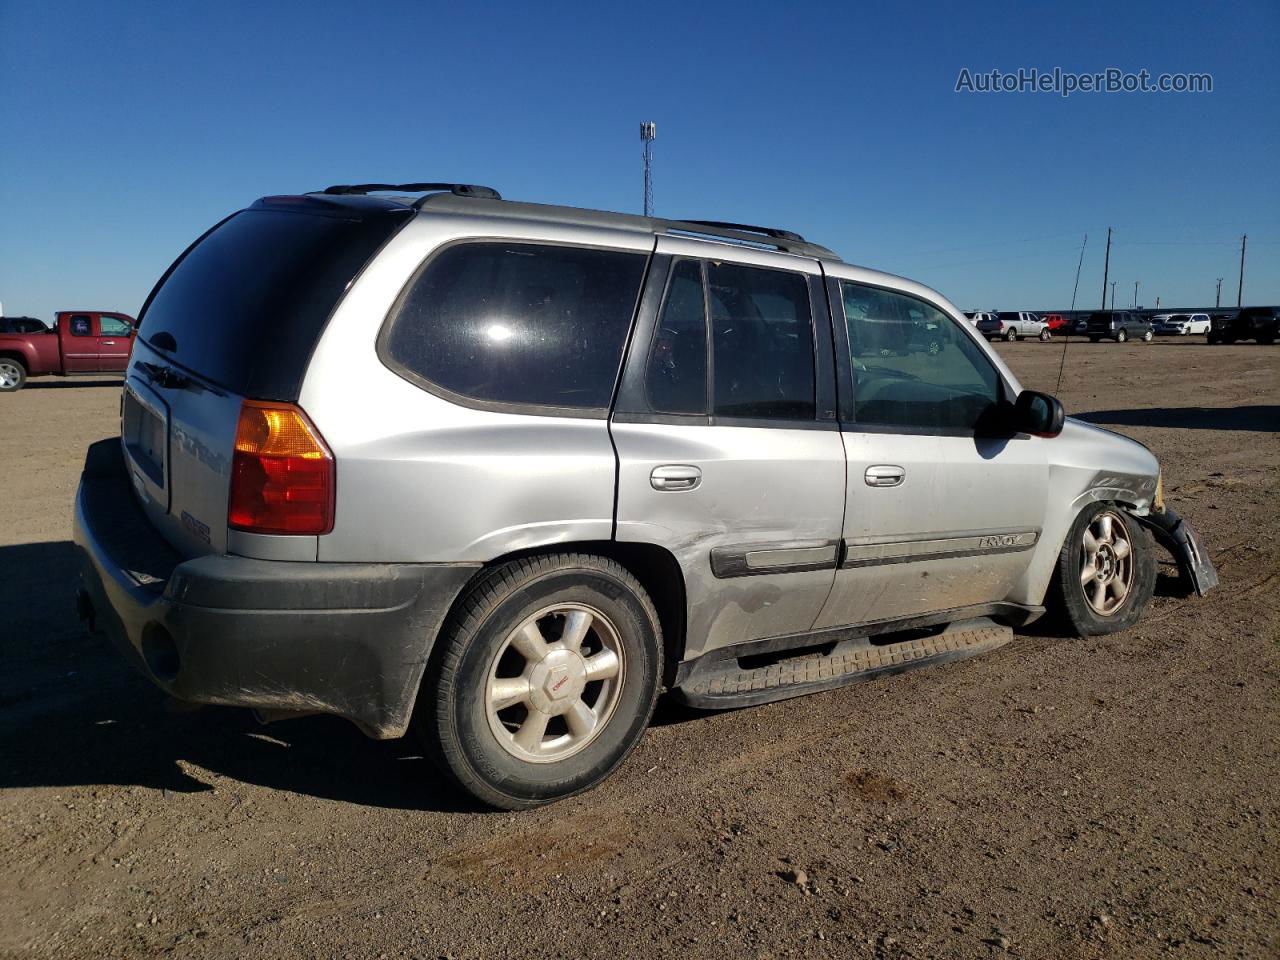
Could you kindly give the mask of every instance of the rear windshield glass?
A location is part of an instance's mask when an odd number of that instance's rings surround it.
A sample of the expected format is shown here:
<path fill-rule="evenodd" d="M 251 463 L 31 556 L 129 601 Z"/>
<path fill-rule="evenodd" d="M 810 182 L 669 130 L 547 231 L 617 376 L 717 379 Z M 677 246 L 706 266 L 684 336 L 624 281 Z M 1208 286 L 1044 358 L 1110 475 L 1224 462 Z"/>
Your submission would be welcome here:
<path fill-rule="evenodd" d="M 1018 313 L 1014 312 L 1001 312 L 997 315 L 1001 321 L 1008 322 L 1016 322 L 1020 319 Z"/>
<path fill-rule="evenodd" d="M 309 358 L 326 320 L 346 288 L 377 249 L 412 214 L 406 210 L 356 210 L 325 214 L 253 208 L 237 213 L 211 231 L 179 260 L 153 293 L 140 320 L 140 335 L 147 343 L 184 366 L 241 395 L 263 399 L 296 400 Z"/>
<path fill-rule="evenodd" d="M 447 248 L 429 260 L 407 290 L 384 338 L 384 356 L 399 373 L 463 398 L 489 403 L 602 411 L 609 405 L 647 259 L 645 254 L 544 244 L 472 242 Z"/>

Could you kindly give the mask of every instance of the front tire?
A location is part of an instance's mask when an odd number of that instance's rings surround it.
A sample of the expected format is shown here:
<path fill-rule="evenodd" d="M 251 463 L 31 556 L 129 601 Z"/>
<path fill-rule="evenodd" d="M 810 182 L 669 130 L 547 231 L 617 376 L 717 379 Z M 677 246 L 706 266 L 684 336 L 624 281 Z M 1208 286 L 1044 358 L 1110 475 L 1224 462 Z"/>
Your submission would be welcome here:
<path fill-rule="evenodd" d="M 1145 342 L 1150 342 L 1153 338 L 1153 332 L 1150 330 L 1148 330 L 1143 333 L 1142 340 Z"/>
<path fill-rule="evenodd" d="M 1156 576 L 1155 546 L 1150 532 L 1131 515 L 1119 507 L 1108 503 L 1095 503 L 1083 510 L 1074 522 L 1061 550 L 1055 573 L 1054 586 L 1057 602 L 1067 622 L 1078 635 L 1088 636 L 1112 633 L 1129 627 L 1141 617 L 1153 594 Z"/>
<path fill-rule="evenodd" d="M 585 791 L 608 777 L 638 744 L 652 715 L 661 673 L 661 632 L 655 608 L 640 583 L 620 564 L 591 554 L 559 554 L 509 562 L 486 572 L 460 600 L 439 637 L 433 667 L 422 687 L 415 725 L 430 752 L 459 786 L 489 806 L 510 810 L 528 809 Z"/>
<path fill-rule="evenodd" d="M 0 357 L 0 392 L 16 392 L 24 386 L 27 375 L 25 367 L 20 361 L 9 357 Z"/>
<path fill-rule="evenodd" d="M 1117 332 L 1115 339 L 1117 343 L 1125 343 L 1128 339 L 1128 335 L 1126 330 L 1122 329 Z"/>
<path fill-rule="evenodd" d="M 1050 329 L 1046 328 L 1040 331 L 1039 338 L 1040 342 L 1048 342 L 1051 338 L 1051 334 Z"/>

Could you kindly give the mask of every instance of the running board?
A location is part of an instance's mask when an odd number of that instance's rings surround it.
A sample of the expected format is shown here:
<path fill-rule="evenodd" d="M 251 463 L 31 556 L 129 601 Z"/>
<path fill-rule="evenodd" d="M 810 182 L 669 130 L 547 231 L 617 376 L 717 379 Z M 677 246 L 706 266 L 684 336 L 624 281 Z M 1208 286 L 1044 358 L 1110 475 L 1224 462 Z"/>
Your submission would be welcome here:
<path fill-rule="evenodd" d="M 983 618 L 952 625 L 941 631 L 920 637 L 920 630 L 896 642 L 878 643 L 869 638 L 854 638 L 776 655 L 732 657 L 732 647 L 722 659 L 710 659 L 714 653 L 693 663 L 685 680 L 671 692 L 676 699 L 696 708 L 717 709 L 745 707 L 791 698 L 888 675 L 976 656 L 1001 647 L 1012 640 L 1012 629 Z"/>

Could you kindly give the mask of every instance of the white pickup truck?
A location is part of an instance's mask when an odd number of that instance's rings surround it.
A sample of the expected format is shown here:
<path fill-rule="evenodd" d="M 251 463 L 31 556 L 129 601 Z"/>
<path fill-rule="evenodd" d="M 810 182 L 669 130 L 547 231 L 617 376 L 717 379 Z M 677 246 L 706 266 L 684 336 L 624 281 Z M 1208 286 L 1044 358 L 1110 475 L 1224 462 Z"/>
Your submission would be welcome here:
<path fill-rule="evenodd" d="M 986 314 L 984 319 L 979 320 L 976 324 L 978 331 L 989 340 L 1001 338 L 1007 341 L 1019 340 L 1028 337 L 1035 337 L 1042 341 L 1046 341 L 1052 338 L 1048 323 L 1035 313 L 1024 312 L 1001 311 L 995 314 Z"/>

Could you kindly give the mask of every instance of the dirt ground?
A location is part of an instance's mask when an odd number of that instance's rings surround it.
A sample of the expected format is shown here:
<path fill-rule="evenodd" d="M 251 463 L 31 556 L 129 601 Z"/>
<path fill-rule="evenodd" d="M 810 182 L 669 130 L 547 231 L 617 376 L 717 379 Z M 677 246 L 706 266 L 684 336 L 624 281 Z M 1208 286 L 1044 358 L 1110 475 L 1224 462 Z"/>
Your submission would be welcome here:
<path fill-rule="evenodd" d="M 596 792 L 524 815 L 477 812 L 441 782 L 411 741 L 373 743 L 339 719 L 308 718 L 259 727 L 244 710 L 181 711 L 128 669 L 102 639 L 84 636 L 74 616 L 70 508 L 85 445 L 116 430 L 119 381 L 40 382 L 0 399 L 0 650 L 0 956 L 13 957 L 776 957 L 1278 957 L 1280 947 L 1280 347 L 1206 347 L 1199 339 L 1151 344 L 1071 344 L 1061 396 L 1069 411 L 1147 443 L 1163 461 L 1167 497 L 1207 538 L 1223 584 L 1207 599 L 1182 598 L 1166 564 L 1149 614 L 1134 630 L 1084 641 L 1034 626 L 990 656 L 754 709 L 710 715 L 661 704 L 654 726 L 623 769 Z M 1027 386 L 1053 390 L 1061 351 L 1060 341 L 999 346 Z"/>

